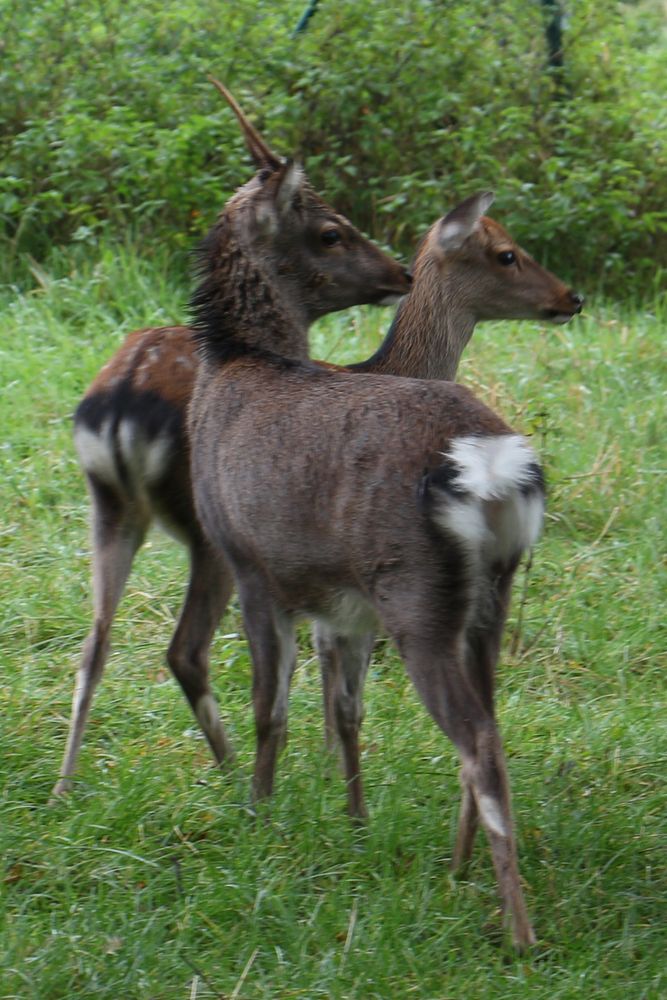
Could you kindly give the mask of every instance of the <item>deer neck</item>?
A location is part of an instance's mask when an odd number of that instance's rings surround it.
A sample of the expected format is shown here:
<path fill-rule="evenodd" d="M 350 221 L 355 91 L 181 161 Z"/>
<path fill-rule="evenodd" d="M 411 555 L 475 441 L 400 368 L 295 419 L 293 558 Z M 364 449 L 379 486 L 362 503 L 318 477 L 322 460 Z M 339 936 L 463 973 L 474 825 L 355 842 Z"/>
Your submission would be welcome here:
<path fill-rule="evenodd" d="M 281 278 L 273 272 L 269 261 L 255 258 L 241 242 L 233 238 L 222 220 L 203 242 L 198 251 L 201 280 L 191 300 L 196 337 L 207 359 L 220 363 L 247 354 L 269 354 L 291 359 L 308 358 L 307 330 L 309 321 L 308 313 L 281 294 Z"/>
<path fill-rule="evenodd" d="M 438 273 L 434 264 L 427 264 L 415 273 L 413 288 L 400 305 L 393 322 L 383 342 L 373 356 L 366 361 L 350 367 L 356 369 L 423 379 L 454 380 L 462 354 L 474 330 L 476 319 L 451 277 L 447 274 Z"/>

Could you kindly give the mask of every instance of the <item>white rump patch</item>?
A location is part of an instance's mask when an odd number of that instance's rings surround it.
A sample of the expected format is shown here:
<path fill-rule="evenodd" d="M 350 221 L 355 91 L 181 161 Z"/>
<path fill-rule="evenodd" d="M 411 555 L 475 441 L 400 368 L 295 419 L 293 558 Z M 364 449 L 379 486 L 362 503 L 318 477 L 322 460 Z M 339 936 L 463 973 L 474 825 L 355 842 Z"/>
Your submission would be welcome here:
<path fill-rule="evenodd" d="M 455 439 L 447 455 L 461 470 L 452 484 L 455 488 L 474 495 L 483 500 L 503 499 L 516 489 L 529 485 L 533 481 L 534 467 L 538 463 L 535 454 L 525 438 L 518 435 L 485 436 L 472 436 Z"/>
<path fill-rule="evenodd" d="M 485 542 L 490 539 L 490 533 L 487 525 L 482 503 L 477 498 L 469 497 L 460 499 L 448 496 L 446 502 L 439 508 L 437 519 L 447 531 L 452 533 L 465 543 L 467 549 L 472 552 L 478 552 Z"/>
<path fill-rule="evenodd" d="M 121 477 L 116 448 L 125 467 L 125 471 L 132 483 L 131 492 L 138 496 L 142 494 L 144 487 L 156 484 L 164 474 L 169 464 L 172 441 L 169 435 L 162 435 L 148 441 L 137 424 L 129 420 L 122 421 L 114 433 L 111 418 L 103 422 L 97 432 L 83 425 L 76 426 L 74 432 L 74 442 L 83 470 L 122 493 L 127 490 L 127 485 Z"/>
<path fill-rule="evenodd" d="M 168 466 L 169 456 L 171 445 L 171 438 L 167 435 L 161 435 L 149 441 L 133 421 L 126 420 L 120 423 L 118 430 L 118 437 L 122 458 L 133 480 L 138 484 L 143 481 L 151 485 L 159 481 Z"/>
<path fill-rule="evenodd" d="M 469 555 L 492 561 L 499 560 L 505 562 L 533 545 L 539 536 L 543 519 L 544 499 L 542 490 L 536 489 L 524 493 L 524 489 L 534 484 L 536 456 L 526 439 L 518 435 L 470 436 L 454 440 L 446 456 L 459 470 L 451 482 L 452 492 L 444 490 L 435 516 L 436 520 L 446 531 L 455 535 L 463 542 Z"/>
<path fill-rule="evenodd" d="M 333 592 L 329 595 L 325 606 L 320 606 L 316 609 L 312 608 L 304 609 L 309 617 L 313 617 L 342 636 L 357 636 L 376 630 L 378 623 L 376 613 L 372 606 L 360 592 L 352 589 L 341 589 Z"/>
<path fill-rule="evenodd" d="M 520 492 L 516 492 L 504 500 L 485 504 L 487 521 L 493 537 L 492 558 L 506 562 L 514 555 L 530 548 L 538 539 L 541 531 L 544 509 L 544 498 L 540 491 L 525 496 Z"/>
<path fill-rule="evenodd" d="M 111 420 L 103 421 L 98 432 L 83 425 L 75 425 L 74 436 L 74 442 L 82 467 L 89 475 L 93 475 L 103 482 L 116 487 L 120 485 L 115 461 L 111 428 Z"/>

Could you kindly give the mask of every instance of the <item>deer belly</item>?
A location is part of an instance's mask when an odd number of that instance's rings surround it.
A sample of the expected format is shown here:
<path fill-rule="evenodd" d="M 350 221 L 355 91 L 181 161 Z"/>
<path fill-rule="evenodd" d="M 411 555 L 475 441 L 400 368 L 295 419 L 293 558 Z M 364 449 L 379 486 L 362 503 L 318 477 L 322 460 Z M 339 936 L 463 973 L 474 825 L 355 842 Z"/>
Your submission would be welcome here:
<path fill-rule="evenodd" d="M 345 636 L 358 635 L 374 631 L 378 628 L 378 620 L 374 608 L 363 594 L 356 590 L 346 588 L 333 591 L 321 600 L 316 608 L 306 609 L 305 613 L 334 630 L 340 635 Z"/>

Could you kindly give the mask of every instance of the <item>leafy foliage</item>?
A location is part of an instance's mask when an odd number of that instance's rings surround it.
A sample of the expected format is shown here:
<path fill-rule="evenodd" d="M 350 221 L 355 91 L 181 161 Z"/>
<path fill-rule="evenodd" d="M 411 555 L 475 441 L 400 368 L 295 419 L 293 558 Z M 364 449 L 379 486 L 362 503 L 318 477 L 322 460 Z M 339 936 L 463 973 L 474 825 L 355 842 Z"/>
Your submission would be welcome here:
<path fill-rule="evenodd" d="M 628 6 L 612 0 L 570 0 L 564 40 L 563 71 L 548 69 L 544 6 L 536 2 L 491 5 L 479 0 L 416 0 L 411 4 L 347 0 L 320 5 L 305 32 L 293 35 L 304 6 L 301 0 L 248 0 L 222 5 L 211 0 L 147 0 L 139 6 L 108 0 L 80 4 L 51 0 L 35 5 L 6 0 L 3 6 L 0 121 L 0 213 L 11 253 L 25 251 L 44 260 L 54 243 L 95 241 L 102 232 L 130 232 L 145 241 L 183 247 L 203 228 L 249 170 L 236 123 L 204 78 L 211 71 L 228 84 L 272 144 L 281 152 L 304 155 L 314 183 L 366 230 L 410 254 L 423 230 L 456 199 L 486 186 L 498 191 L 497 214 L 520 240 L 577 284 L 646 289 L 667 249 L 667 172 L 665 168 L 665 38 L 658 0 Z"/>

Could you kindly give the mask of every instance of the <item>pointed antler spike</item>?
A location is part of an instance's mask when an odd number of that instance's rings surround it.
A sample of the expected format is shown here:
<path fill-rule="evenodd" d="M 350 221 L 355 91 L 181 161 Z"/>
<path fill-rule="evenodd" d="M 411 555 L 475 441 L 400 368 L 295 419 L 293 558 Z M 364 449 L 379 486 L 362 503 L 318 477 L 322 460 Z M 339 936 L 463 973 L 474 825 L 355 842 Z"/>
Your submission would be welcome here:
<path fill-rule="evenodd" d="M 240 124 L 250 154 L 258 169 L 267 168 L 274 170 L 278 169 L 284 164 L 284 160 L 273 152 L 247 118 L 233 96 L 222 83 L 209 74 L 208 79 L 223 96 L 234 112 Z"/>

